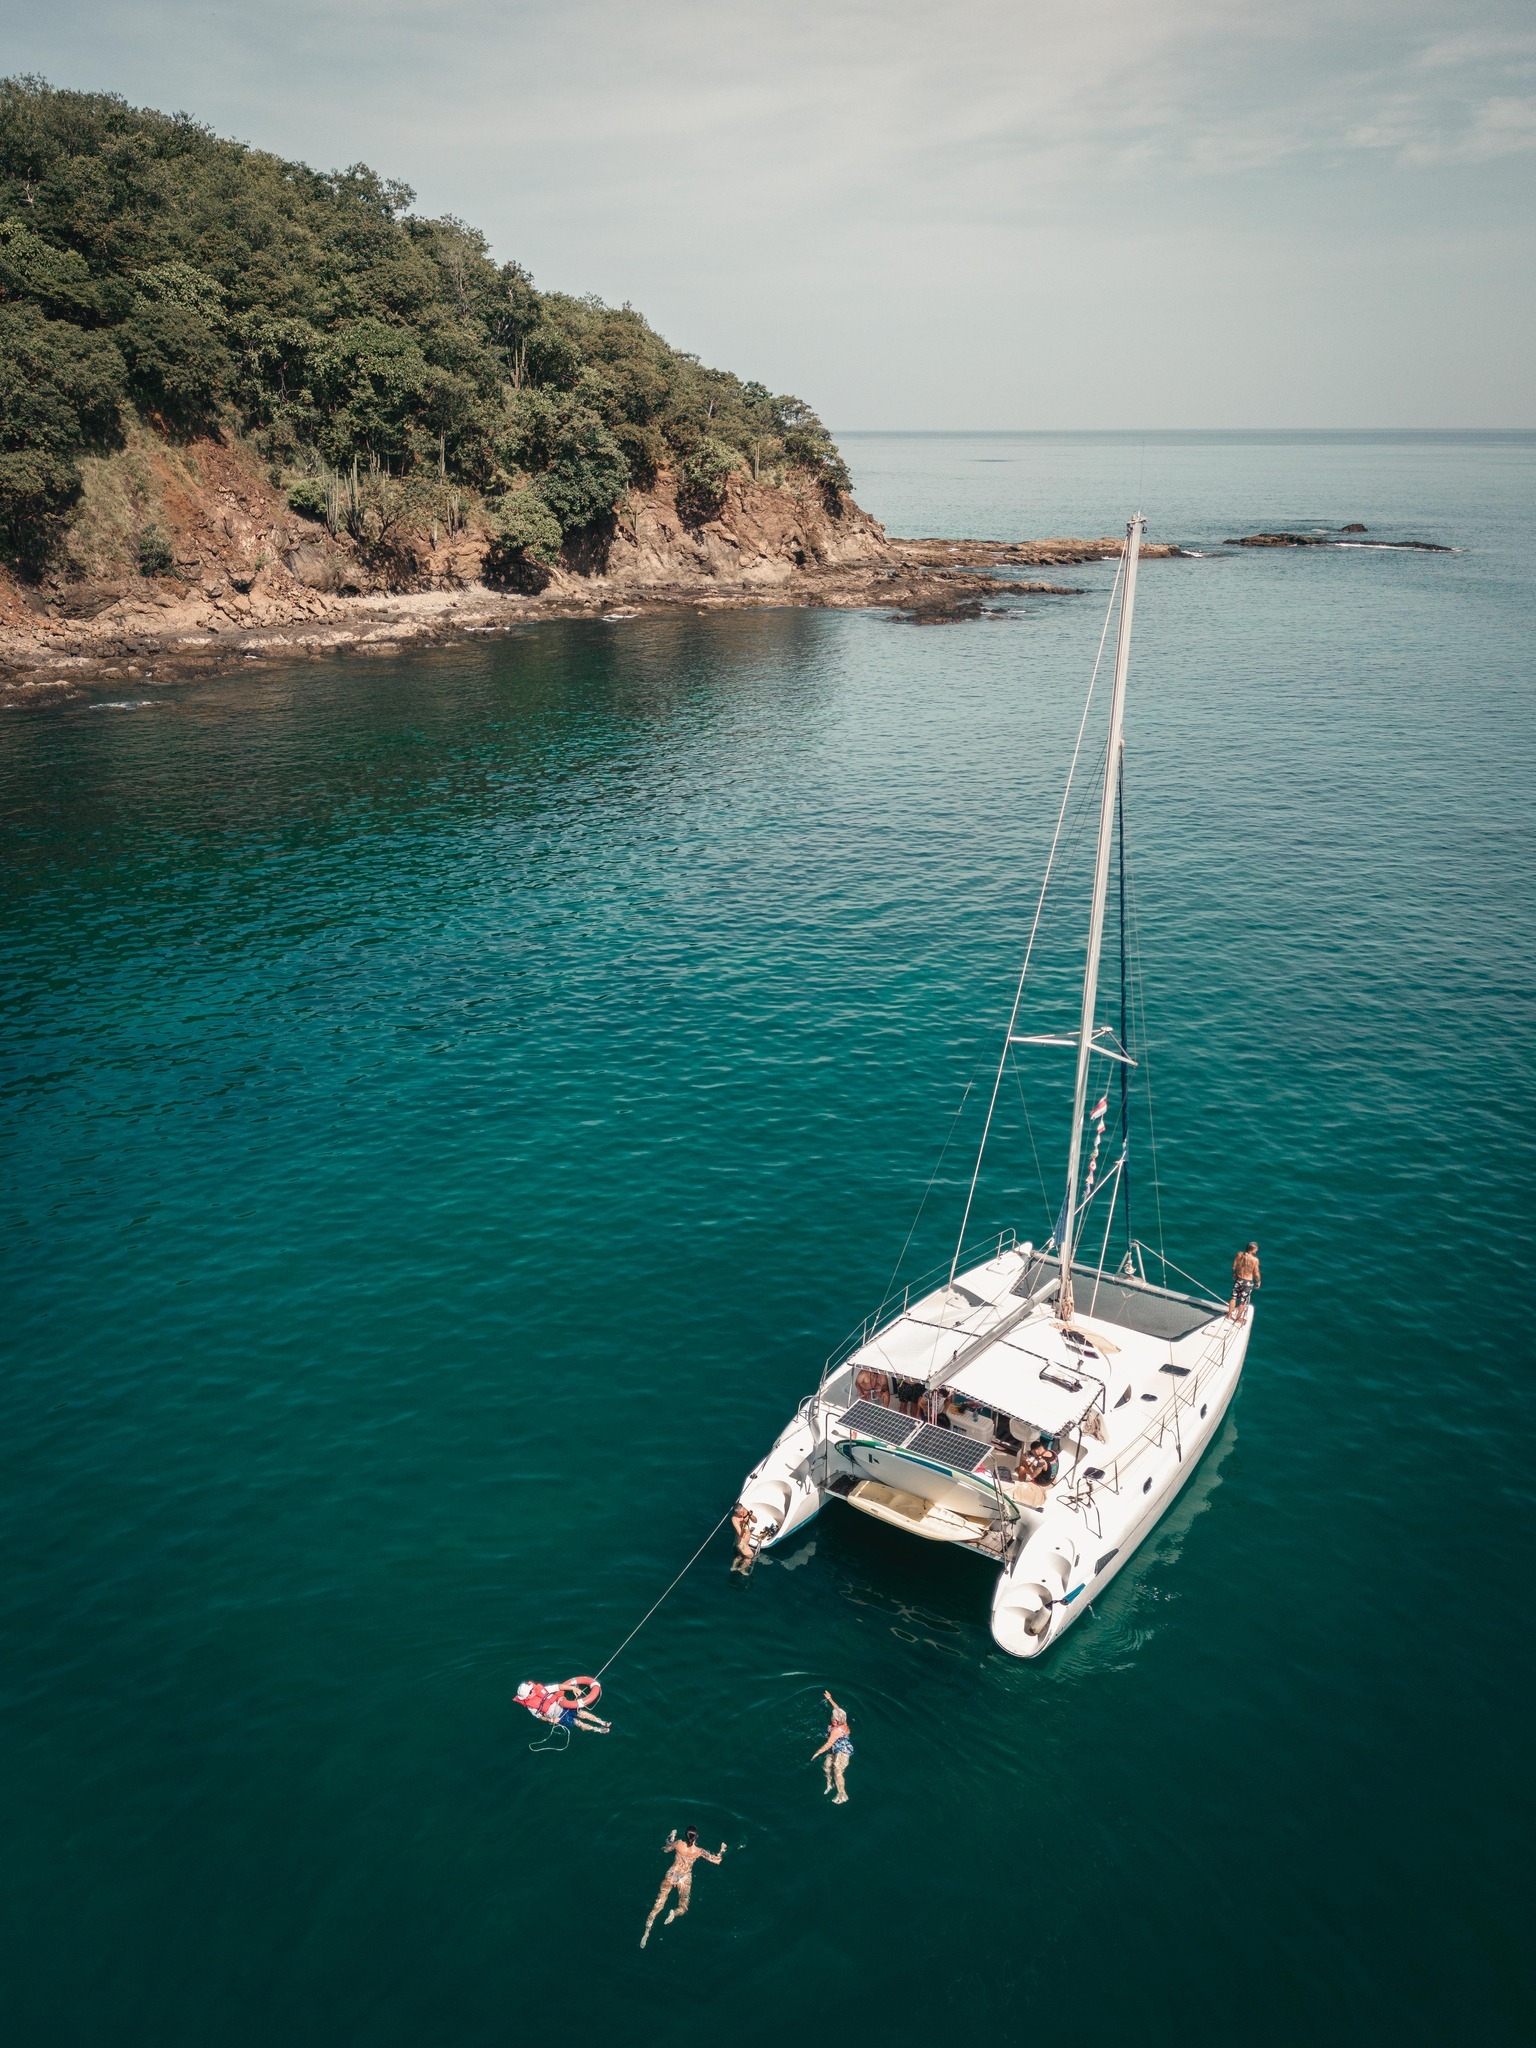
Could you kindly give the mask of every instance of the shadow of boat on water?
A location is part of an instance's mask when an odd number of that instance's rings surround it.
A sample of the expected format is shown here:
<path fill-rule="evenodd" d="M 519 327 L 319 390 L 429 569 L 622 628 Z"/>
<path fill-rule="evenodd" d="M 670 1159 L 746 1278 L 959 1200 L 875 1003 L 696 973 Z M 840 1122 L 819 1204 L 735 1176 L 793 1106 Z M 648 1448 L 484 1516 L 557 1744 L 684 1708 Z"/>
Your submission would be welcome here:
<path fill-rule="evenodd" d="M 960 1658 L 1012 1668 L 1017 1664 L 991 1642 L 989 1620 L 994 1574 L 946 1545 L 924 1545 L 869 1519 L 837 1511 L 818 1517 L 817 1535 L 782 1562 L 793 1569 L 816 1556 L 841 1578 L 840 1596 L 852 1605 L 888 1615 L 891 1634 L 898 1640 Z M 1230 1411 L 1186 1487 L 1134 1556 L 1064 1638 L 1033 1670 L 1067 1681 L 1089 1672 L 1123 1668 L 1156 1632 L 1156 1606 L 1179 1596 L 1165 1581 L 1166 1569 L 1178 1562 L 1193 1523 L 1210 1504 L 1239 1435 L 1235 1416 Z"/>

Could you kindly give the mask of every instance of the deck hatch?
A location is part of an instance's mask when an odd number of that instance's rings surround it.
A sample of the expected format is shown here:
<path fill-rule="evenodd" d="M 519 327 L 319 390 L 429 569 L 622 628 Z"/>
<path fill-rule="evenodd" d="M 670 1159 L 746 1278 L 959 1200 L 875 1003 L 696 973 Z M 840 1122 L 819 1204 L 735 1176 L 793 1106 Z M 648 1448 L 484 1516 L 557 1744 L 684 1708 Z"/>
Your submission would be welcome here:
<path fill-rule="evenodd" d="M 862 1399 L 853 1404 L 839 1419 L 842 1425 L 895 1447 L 903 1446 L 919 1429 L 918 1420 L 874 1402 Z"/>

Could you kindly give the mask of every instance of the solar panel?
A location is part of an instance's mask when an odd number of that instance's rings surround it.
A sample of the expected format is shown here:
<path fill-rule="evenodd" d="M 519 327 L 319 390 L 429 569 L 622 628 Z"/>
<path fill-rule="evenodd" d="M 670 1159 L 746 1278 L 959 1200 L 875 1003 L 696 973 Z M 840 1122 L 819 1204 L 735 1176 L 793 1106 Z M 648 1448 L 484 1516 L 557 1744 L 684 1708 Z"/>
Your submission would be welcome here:
<path fill-rule="evenodd" d="M 920 1427 L 916 1419 L 871 1401 L 862 1399 L 853 1404 L 840 1419 L 842 1424 L 894 1447 L 904 1446 Z"/>
<path fill-rule="evenodd" d="M 926 1425 L 903 1448 L 913 1454 L 958 1471 L 971 1472 L 981 1463 L 989 1448 L 987 1443 L 963 1431 Z"/>

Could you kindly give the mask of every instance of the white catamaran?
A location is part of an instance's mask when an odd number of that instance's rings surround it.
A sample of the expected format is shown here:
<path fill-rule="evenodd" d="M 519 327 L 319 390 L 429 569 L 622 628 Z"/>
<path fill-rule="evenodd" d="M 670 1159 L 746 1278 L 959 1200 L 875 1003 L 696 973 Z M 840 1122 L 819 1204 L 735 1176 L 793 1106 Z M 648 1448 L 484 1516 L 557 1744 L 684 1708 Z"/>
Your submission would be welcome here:
<path fill-rule="evenodd" d="M 1015 1045 L 1075 1045 L 1076 1079 L 1064 1198 L 1053 1236 L 1040 1251 L 1006 1233 L 981 1256 L 958 1249 L 939 1285 L 919 1299 L 884 1304 L 827 1362 L 821 1380 L 742 1487 L 736 1519 L 746 1556 L 785 1542 L 832 1498 L 915 1536 L 968 1548 L 1001 1567 L 990 1616 L 994 1640 L 1013 1656 L 1036 1657 L 1061 1635 L 1124 1566 L 1179 1492 L 1217 1431 L 1239 1381 L 1253 1315 L 1230 1321 L 1224 1302 L 1148 1282 L 1144 1246 L 1129 1238 L 1124 1260 L 1111 1275 L 1093 1264 L 1086 1226 L 1096 1200 L 1109 1195 L 1103 1248 L 1127 1177 L 1125 1082 L 1133 1066 L 1124 1013 L 1119 1036 L 1097 1019 L 1098 981 L 1118 806 L 1120 810 L 1122 959 L 1124 946 L 1123 723 L 1139 550 L 1146 522 L 1131 519 L 1118 582 L 1119 616 L 1080 1023 L 1077 1032 L 1028 1037 L 1017 1031 L 1024 987 L 1067 805 L 1065 796 L 1004 1043 L 959 1237 L 962 1245 L 1004 1069 Z M 1088 1099 L 1096 1061 L 1121 1078 L 1122 1147 L 1117 1164 L 1096 1177 L 1110 1090 L 1105 1080 Z M 1088 1127 L 1096 1134 L 1085 1175 L 1081 1155 Z"/>

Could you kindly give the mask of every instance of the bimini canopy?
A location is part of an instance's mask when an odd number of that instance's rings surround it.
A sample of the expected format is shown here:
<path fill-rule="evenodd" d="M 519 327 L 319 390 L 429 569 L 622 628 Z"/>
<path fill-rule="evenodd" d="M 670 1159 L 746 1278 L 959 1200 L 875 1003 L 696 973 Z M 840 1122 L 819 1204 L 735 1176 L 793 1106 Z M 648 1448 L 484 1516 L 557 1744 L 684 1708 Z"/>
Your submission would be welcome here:
<path fill-rule="evenodd" d="M 1070 1355 L 1058 1357 L 1067 1350 L 1053 1330 L 1036 1326 L 998 1342 L 958 1373 L 950 1384 L 977 1402 L 1056 1434 L 1077 1423 L 1086 1411 L 1100 1401 L 1104 1388 L 1105 1361 L 1097 1361 L 1101 1374 L 1095 1375 Z M 1023 1345 L 1028 1337 L 1040 1340 L 1027 1349 Z"/>

